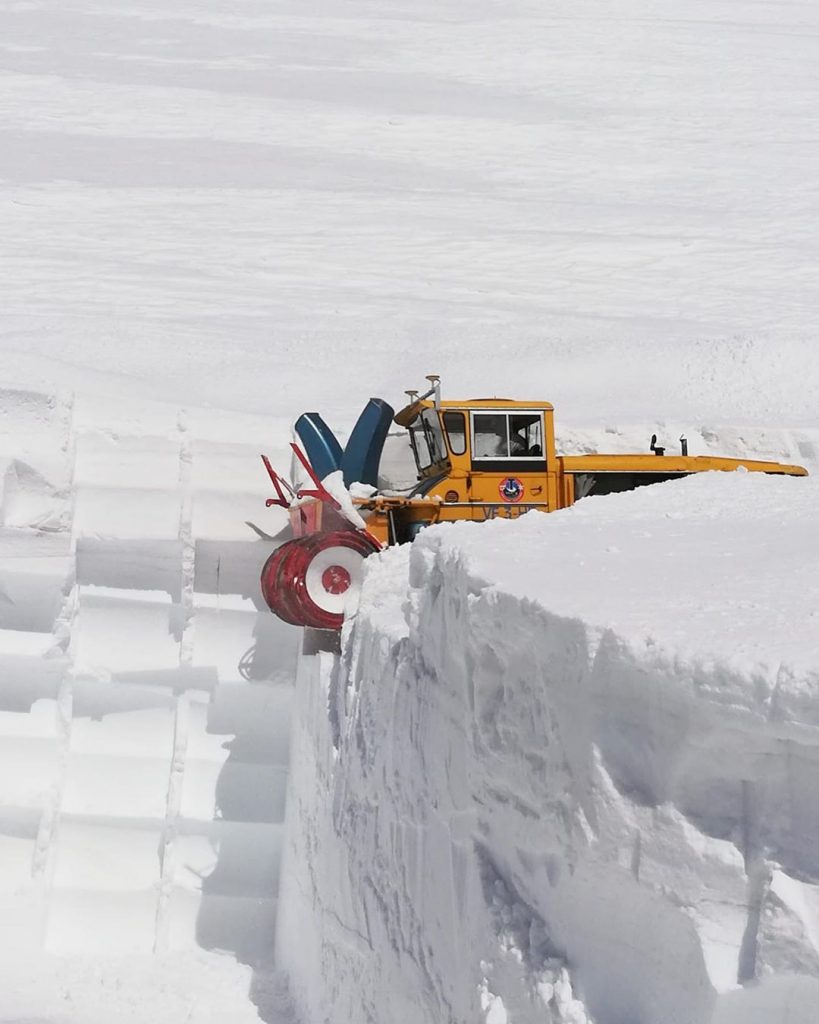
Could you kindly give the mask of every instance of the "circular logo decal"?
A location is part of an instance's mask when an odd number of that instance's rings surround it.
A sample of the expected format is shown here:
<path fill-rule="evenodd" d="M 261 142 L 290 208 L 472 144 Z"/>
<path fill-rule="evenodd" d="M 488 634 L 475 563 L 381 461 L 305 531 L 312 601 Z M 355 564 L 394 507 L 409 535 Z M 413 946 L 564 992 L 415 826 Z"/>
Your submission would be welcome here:
<path fill-rule="evenodd" d="M 500 495 L 504 501 L 513 503 L 518 502 L 524 497 L 524 485 L 520 479 L 512 477 L 508 477 L 501 481 L 499 488 Z"/>

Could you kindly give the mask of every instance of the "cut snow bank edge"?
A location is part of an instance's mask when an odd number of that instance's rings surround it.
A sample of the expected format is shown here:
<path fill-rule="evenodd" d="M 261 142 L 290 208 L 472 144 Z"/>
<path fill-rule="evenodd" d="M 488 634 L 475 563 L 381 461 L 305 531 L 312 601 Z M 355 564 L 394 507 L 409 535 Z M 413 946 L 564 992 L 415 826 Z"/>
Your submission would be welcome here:
<path fill-rule="evenodd" d="M 429 530 L 408 550 L 392 550 L 370 564 L 359 614 L 345 636 L 343 655 L 302 658 L 294 724 L 288 830 L 278 924 L 278 953 L 306 1019 L 336 1021 L 595 1021 L 599 1024 L 770 1024 L 813 1020 L 819 985 L 819 793 L 815 784 L 819 739 L 815 722 L 816 664 L 782 665 L 773 686 L 751 661 L 728 656 L 741 627 L 727 631 L 723 648 L 675 651 L 673 628 L 649 645 L 617 623 L 618 580 L 609 581 L 587 532 L 623 514 L 617 552 L 630 558 L 630 574 L 650 592 L 673 581 L 649 570 L 664 541 L 651 541 L 647 513 L 626 525 L 641 495 L 614 496 L 565 516 L 531 517 L 519 523 Z M 689 510 L 704 550 L 700 568 L 725 540 L 707 527 L 708 507 L 720 501 L 714 524 L 731 523 L 738 566 L 756 550 L 761 588 L 796 563 L 782 560 L 786 546 L 803 544 L 816 484 L 794 499 L 786 481 L 705 478 L 653 490 L 654 516 Z M 547 562 L 570 550 L 573 531 L 615 612 L 602 629 L 600 608 L 585 622 L 578 588 L 542 585 L 538 594 L 521 594 L 511 569 L 502 587 L 496 578 L 523 539 L 528 580 L 546 579 Z M 755 527 L 765 511 L 779 525 L 768 562 L 755 547 Z M 707 579 L 684 580 L 663 613 L 708 588 Z M 741 621 L 749 595 L 738 580 L 732 608 Z M 808 622 L 814 595 L 801 590 L 793 602 Z M 544 547 L 532 547 L 532 532 L 543 533 Z M 811 547 L 800 558 L 817 561 Z M 638 529 L 643 543 L 629 546 Z"/>

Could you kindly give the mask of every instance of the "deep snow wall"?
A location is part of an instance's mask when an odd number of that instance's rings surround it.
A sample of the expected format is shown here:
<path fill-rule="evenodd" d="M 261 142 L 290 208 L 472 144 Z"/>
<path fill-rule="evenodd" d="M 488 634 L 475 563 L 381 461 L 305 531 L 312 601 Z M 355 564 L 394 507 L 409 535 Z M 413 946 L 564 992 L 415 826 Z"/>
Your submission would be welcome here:
<path fill-rule="evenodd" d="M 726 648 L 697 655 L 562 613 L 490 578 L 470 548 L 475 529 L 428 530 L 409 552 L 393 550 L 371 565 L 358 618 L 344 637 L 343 653 L 303 657 L 298 685 L 277 950 L 306 1020 L 370 1022 L 583 1021 L 589 1016 L 600 1024 L 744 1024 L 813 1021 L 819 990 L 819 824 L 817 696 L 819 678 L 808 641 L 790 662 L 773 649 L 771 664 L 756 663 L 726 627 Z M 805 547 L 810 519 L 788 522 L 789 482 L 720 481 L 721 523 L 735 534 L 734 554 L 741 560 L 759 546 L 752 522 L 766 523 L 775 573 L 791 543 L 798 560 L 784 567 L 804 606 L 804 622 L 794 622 L 794 636 L 815 616 L 815 589 L 799 581 L 815 578 L 815 550 Z M 547 531 L 559 517 L 530 517 L 520 523 L 491 523 L 480 544 L 522 558 L 535 578 L 543 567 L 530 557 L 532 530 Z M 632 494 L 605 499 L 611 509 L 639 500 Z M 806 482 L 802 508 L 809 510 L 816 488 Z M 685 481 L 695 500 L 709 482 Z M 756 567 L 761 589 L 772 590 L 763 567 Z M 557 592 L 551 605 L 571 604 Z M 742 615 L 742 602 L 723 613 Z M 770 626 L 783 638 L 784 622 Z"/>
<path fill-rule="evenodd" d="M 268 485 L 255 466 L 270 423 L 165 405 L 0 389 L 0 949 L 9 982 L 0 986 L 0 1017 L 48 1018 L 64 984 L 82 1020 L 201 1019 L 229 1001 L 233 1021 L 257 1016 L 249 1000 L 236 1002 L 245 976 L 199 956 L 201 949 L 229 951 L 246 963 L 267 964 L 272 947 L 287 774 L 289 721 L 298 632 L 271 616 L 256 593 L 259 567 L 280 540 L 252 528 L 256 522 L 276 533 L 286 525 L 284 514 L 264 513 Z M 187 965 L 187 974 L 138 961 L 154 953 Z M 84 957 L 93 964 L 91 984 L 67 963 Z M 165 989 L 153 1004 L 132 992 L 151 987 Z M 220 991 L 219 976 L 237 978 Z"/>

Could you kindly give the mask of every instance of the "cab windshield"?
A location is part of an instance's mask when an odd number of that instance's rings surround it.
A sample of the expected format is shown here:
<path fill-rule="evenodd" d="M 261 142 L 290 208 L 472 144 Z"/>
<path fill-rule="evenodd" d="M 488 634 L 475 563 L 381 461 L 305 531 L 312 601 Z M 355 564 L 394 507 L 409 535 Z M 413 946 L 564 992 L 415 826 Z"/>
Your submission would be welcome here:
<path fill-rule="evenodd" d="M 434 464 L 443 461 L 446 457 L 446 450 L 437 413 L 430 409 L 425 409 L 409 428 L 411 445 L 419 473 L 425 470 Z"/>

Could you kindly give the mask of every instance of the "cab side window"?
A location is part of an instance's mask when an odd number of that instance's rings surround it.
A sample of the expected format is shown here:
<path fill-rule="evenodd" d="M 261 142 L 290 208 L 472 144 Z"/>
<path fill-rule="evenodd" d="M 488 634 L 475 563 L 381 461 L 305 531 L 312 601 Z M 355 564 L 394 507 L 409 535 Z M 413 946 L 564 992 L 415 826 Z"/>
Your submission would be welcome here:
<path fill-rule="evenodd" d="M 506 414 L 491 414 L 475 413 L 473 417 L 473 446 L 472 455 L 473 459 L 492 459 L 500 457 L 508 457 L 508 422 Z"/>
<path fill-rule="evenodd" d="M 489 461 L 531 459 L 542 459 L 544 450 L 543 441 L 543 417 L 541 412 L 524 412 L 520 413 L 473 413 L 472 418 L 473 446 L 471 458 L 475 461 L 485 460 Z"/>
<path fill-rule="evenodd" d="M 463 455 L 466 451 L 466 434 L 465 417 L 462 412 L 448 411 L 443 414 L 443 422 L 450 450 L 453 455 Z"/>
<path fill-rule="evenodd" d="M 542 457 L 543 453 L 542 422 L 541 414 L 527 414 L 511 414 L 509 418 L 510 450 L 510 456 Z"/>

